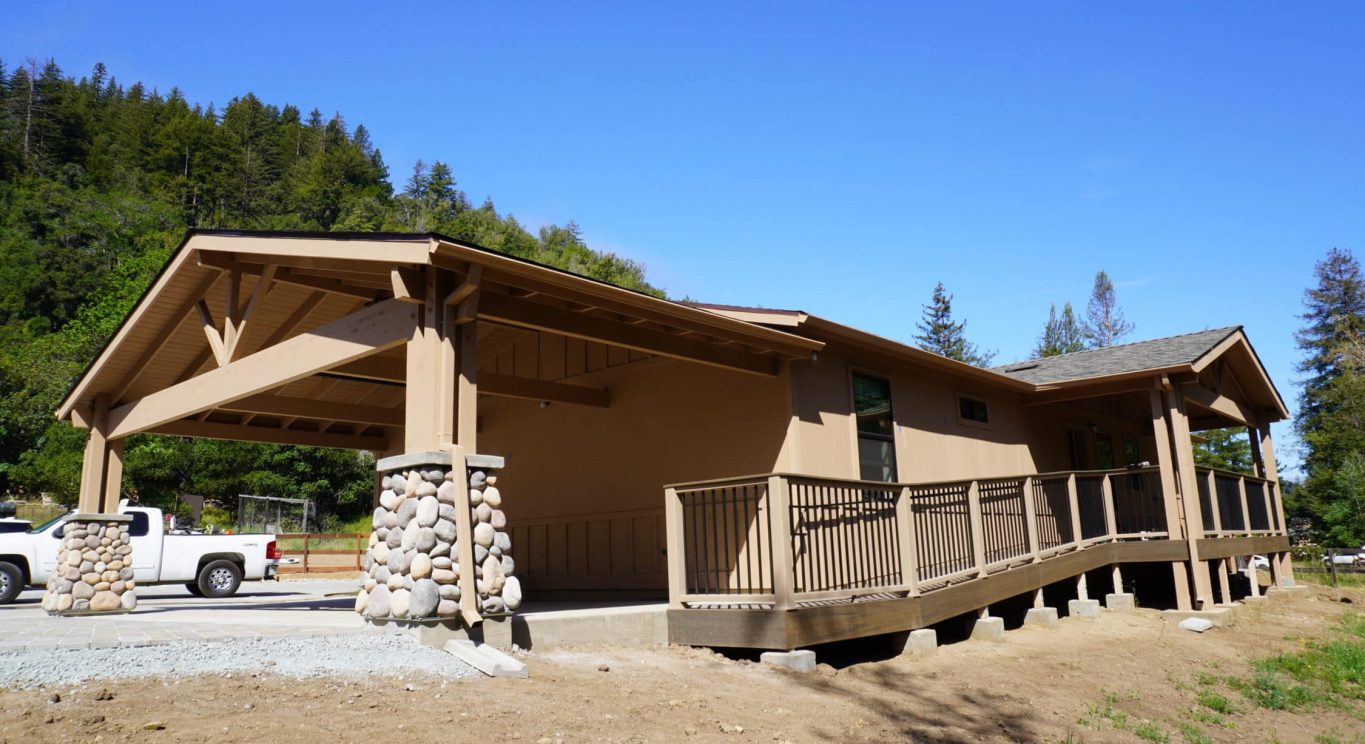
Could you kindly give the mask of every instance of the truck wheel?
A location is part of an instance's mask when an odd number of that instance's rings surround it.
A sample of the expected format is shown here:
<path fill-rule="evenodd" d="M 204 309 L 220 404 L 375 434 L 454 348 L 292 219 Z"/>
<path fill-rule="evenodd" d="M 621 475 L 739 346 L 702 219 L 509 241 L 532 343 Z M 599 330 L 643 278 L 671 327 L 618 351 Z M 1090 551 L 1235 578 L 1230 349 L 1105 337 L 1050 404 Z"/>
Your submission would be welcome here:
<path fill-rule="evenodd" d="M 11 604 L 23 589 L 23 573 L 19 567 L 9 562 L 0 562 L 0 605 Z"/>
<path fill-rule="evenodd" d="M 216 560 L 205 565 L 198 576 L 197 583 L 198 588 L 204 597 L 213 598 L 222 598 L 229 597 L 235 594 L 240 586 L 242 579 L 242 573 L 235 563 L 225 560 Z"/>
<path fill-rule="evenodd" d="M 195 582 L 189 582 L 184 585 L 190 594 L 196 597 L 202 597 L 204 596 L 200 590 L 198 584 Z"/>

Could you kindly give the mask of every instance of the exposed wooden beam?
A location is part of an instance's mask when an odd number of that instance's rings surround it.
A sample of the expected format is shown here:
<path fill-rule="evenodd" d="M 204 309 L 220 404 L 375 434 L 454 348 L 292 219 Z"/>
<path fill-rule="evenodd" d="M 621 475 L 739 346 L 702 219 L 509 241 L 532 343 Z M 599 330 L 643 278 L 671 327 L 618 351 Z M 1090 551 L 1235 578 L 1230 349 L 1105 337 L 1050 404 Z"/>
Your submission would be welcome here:
<path fill-rule="evenodd" d="M 599 317 L 569 312 L 548 305 L 489 294 L 482 298 L 479 309 L 479 317 L 512 325 L 538 330 L 543 330 L 571 337 L 600 342 L 631 349 L 755 374 L 777 375 L 777 361 L 770 357 L 756 356 L 739 350 L 720 347 L 691 338 L 674 336 Z"/>
<path fill-rule="evenodd" d="M 313 446 L 344 449 L 382 451 L 388 448 L 389 436 L 381 436 L 313 432 L 263 426 L 250 426 L 209 422 L 183 421 L 166 422 L 146 432 L 151 433 L 198 438 Z"/>
<path fill-rule="evenodd" d="M 431 241 L 424 237 L 407 240 L 349 239 L 329 236 L 307 237 L 277 237 L 253 236 L 245 240 L 241 236 L 200 234 L 191 238 L 190 247 L 197 251 L 256 255 L 275 258 L 338 258 L 338 253 L 342 253 L 347 261 L 395 265 L 426 263 L 431 247 Z"/>
<path fill-rule="evenodd" d="M 203 329 L 213 356 L 220 367 L 227 363 L 227 354 L 223 338 L 214 320 L 206 302 L 201 298 L 196 304 L 202 323 Z"/>
<path fill-rule="evenodd" d="M 335 421 L 386 426 L 403 426 L 403 417 L 400 409 L 323 400 L 267 394 L 260 394 L 219 405 L 219 410 L 265 415 L 281 418 L 286 416 L 324 421 Z"/>
<path fill-rule="evenodd" d="M 390 271 L 390 280 L 395 300 L 418 303 L 422 302 L 424 298 L 424 285 L 423 272 L 417 269 L 401 268 L 395 268 Z"/>
<path fill-rule="evenodd" d="M 165 345 L 181 326 L 185 318 L 189 316 L 192 310 L 214 285 L 220 276 L 216 273 L 210 272 L 192 289 L 190 293 L 172 313 L 142 355 L 144 362 L 134 371 L 129 373 L 109 400 L 116 403 L 120 401 L 145 367 Z"/>
<path fill-rule="evenodd" d="M 233 337 L 228 345 L 227 352 L 228 361 L 233 361 L 241 357 L 241 352 L 245 347 L 244 340 L 251 325 L 251 320 L 268 294 L 271 290 L 276 269 L 275 265 L 268 265 L 261 274 L 245 307 L 236 323 Z"/>
<path fill-rule="evenodd" d="M 479 290 L 482 281 L 483 267 L 475 265 L 471 268 L 464 281 L 445 298 L 445 305 L 457 305 L 472 296 Z"/>
<path fill-rule="evenodd" d="M 1196 383 L 1188 383 L 1180 387 L 1186 400 L 1202 408 L 1210 410 L 1245 426 L 1255 427 L 1262 417 L 1257 412 L 1233 399 L 1206 388 Z"/>
<path fill-rule="evenodd" d="M 479 371 L 477 393 L 499 396 L 531 399 L 599 407 L 609 407 L 609 392 L 605 389 L 530 379 Z M 396 386 L 403 383 L 401 368 L 396 366 L 393 360 L 377 357 L 369 357 L 339 366 L 324 373 L 352 379 Z"/>
<path fill-rule="evenodd" d="M 610 406 L 610 395 L 607 389 L 589 387 L 529 379 L 480 371 L 478 382 L 478 392 L 494 395 L 606 408 Z"/>
<path fill-rule="evenodd" d="M 259 351 L 244 358 L 124 405 L 110 412 L 111 437 L 119 437 L 147 430 L 243 398 L 263 392 L 403 343 L 416 325 L 416 310 L 411 304 L 388 300 L 367 307 L 355 313 Z"/>
<path fill-rule="evenodd" d="M 340 278 L 317 276 L 301 273 L 297 267 L 291 267 L 284 263 L 261 257 L 256 257 L 260 264 L 241 260 L 235 254 L 227 253 L 221 254 L 201 253 L 199 261 L 201 265 L 229 272 L 259 276 L 264 274 L 269 266 L 276 266 L 274 279 L 279 282 L 357 298 L 369 301 L 387 296 L 389 292 L 375 287 L 359 286 Z"/>
<path fill-rule="evenodd" d="M 1139 392 L 1145 393 L 1152 388 L 1151 377 L 1144 377 L 1091 384 L 1059 387 L 1025 395 L 1024 406 L 1038 406 L 1083 399 Z"/>

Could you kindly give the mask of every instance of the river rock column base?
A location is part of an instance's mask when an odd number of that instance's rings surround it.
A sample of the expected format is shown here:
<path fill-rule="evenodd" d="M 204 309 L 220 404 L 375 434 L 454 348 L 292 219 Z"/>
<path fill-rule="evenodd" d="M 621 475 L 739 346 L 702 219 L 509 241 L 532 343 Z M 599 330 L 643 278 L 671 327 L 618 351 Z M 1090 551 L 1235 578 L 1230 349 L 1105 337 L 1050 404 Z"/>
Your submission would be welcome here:
<path fill-rule="evenodd" d="M 128 612 L 136 607 L 137 601 L 132 563 L 132 548 L 128 530 L 132 516 L 105 514 L 74 514 L 64 523 L 54 569 L 49 579 L 41 607 L 52 615 L 84 615 Z"/>
<path fill-rule="evenodd" d="M 448 620 L 458 618 L 460 600 L 466 591 L 477 592 L 481 612 L 486 616 L 504 615 L 520 607 L 522 594 L 511 553 L 511 542 L 494 471 L 502 467 L 502 458 L 476 455 L 468 456 L 465 473 L 452 472 L 449 453 L 427 452 L 386 458 L 375 465 L 382 475 L 380 500 L 373 514 L 369 547 L 363 561 L 362 586 L 356 597 L 355 610 L 370 620 Z M 473 544 L 475 587 L 462 586 L 455 500 L 455 476 L 467 479 Z"/>

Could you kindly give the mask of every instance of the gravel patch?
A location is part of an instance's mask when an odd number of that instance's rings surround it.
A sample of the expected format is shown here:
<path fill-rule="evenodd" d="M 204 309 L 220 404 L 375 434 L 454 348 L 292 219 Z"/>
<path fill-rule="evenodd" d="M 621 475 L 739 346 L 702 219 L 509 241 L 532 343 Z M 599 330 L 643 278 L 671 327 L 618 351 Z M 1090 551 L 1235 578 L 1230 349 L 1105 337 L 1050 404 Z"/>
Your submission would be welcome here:
<path fill-rule="evenodd" d="M 479 675 L 477 671 L 450 654 L 419 644 L 415 639 L 400 635 L 357 634 L 314 638 L 244 639 L 219 642 L 183 641 L 154 646 L 99 649 L 33 650 L 16 653 L 0 653 L 0 687 L 20 688 L 80 683 L 88 680 L 151 677 L 185 678 L 200 675 L 267 674 L 298 678 L 333 676 L 357 677 L 378 675 L 399 677 L 420 674 L 455 680 Z"/>

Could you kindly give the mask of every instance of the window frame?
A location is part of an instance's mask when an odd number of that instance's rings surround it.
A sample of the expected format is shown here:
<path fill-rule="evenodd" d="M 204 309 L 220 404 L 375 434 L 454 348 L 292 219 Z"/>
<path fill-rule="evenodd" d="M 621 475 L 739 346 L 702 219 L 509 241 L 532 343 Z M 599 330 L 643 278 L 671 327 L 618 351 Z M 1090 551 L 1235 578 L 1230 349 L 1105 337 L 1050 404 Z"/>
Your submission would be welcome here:
<path fill-rule="evenodd" d="M 982 429 L 991 429 L 991 419 L 989 411 L 990 405 L 989 401 L 983 396 L 957 391 L 954 397 L 956 421 L 961 425 Z M 962 415 L 962 406 L 964 400 L 980 404 L 986 417 L 986 421 L 979 421 L 975 419 L 967 418 Z"/>
<path fill-rule="evenodd" d="M 900 424 L 896 417 L 895 386 L 892 375 L 878 370 L 849 364 L 847 368 L 847 386 L 850 415 L 852 426 L 852 464 L 857 479 L 862 481 L 863 466 L 860 447 L 860 442 L 865 436 L 869 439 L 890 443 L 892 480 L 883 482 L 894 483 L 899 482 L 900 477 L 899 434 Z M 887 435 L 861 432 L 858 425 L 857 399 L 855 389 L 855 379 L 860 376 L 880 380 L 886 383 L 888 402 L 890 406 L 891 433 Z"/>

